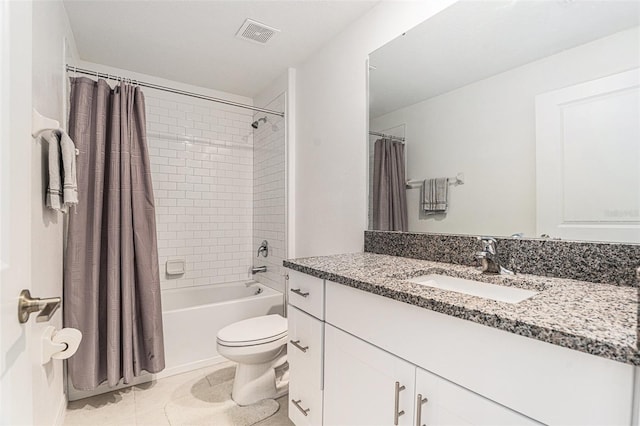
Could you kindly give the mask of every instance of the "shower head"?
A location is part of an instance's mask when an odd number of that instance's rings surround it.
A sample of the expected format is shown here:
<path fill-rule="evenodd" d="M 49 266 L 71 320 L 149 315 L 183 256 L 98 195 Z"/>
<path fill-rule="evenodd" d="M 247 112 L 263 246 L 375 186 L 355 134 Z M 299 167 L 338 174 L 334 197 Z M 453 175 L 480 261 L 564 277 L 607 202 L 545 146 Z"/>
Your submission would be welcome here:
<path fill-rule="evenodd" d="M 266 116 L 264 117 L 259 119 L 255 121 L 251 124 L 252 128 L 257 129 L 259 126 L 259 122 L 261 121 L 265 123 L 267 122 L 267 118 Z"/>

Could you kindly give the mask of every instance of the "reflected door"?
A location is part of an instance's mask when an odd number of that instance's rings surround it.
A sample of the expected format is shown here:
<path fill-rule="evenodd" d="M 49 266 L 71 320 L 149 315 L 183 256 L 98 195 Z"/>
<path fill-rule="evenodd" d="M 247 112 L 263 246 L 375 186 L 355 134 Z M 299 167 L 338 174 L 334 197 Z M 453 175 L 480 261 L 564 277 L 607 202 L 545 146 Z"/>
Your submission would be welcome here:
<path fill-rule="evenodd" d="M 537 233 L 568 239 L 640 243 L 640 69 L 621 73 L 536 96 L 536 111 Z"/>

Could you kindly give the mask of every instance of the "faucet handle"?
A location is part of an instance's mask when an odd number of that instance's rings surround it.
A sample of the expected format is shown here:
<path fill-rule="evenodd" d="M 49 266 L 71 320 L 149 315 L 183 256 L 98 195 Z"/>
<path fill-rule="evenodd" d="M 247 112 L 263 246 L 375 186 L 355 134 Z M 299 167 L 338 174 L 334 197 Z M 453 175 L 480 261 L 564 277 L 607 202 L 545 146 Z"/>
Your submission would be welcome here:
<path fill-rule="evenodd" d="M 488 252 L 492 254 L 496 254 L 497 242 L 495 238 L 487 236 L 479 236 L 476 238 L 480 241 L 482 246 L 482 250 Z"/>

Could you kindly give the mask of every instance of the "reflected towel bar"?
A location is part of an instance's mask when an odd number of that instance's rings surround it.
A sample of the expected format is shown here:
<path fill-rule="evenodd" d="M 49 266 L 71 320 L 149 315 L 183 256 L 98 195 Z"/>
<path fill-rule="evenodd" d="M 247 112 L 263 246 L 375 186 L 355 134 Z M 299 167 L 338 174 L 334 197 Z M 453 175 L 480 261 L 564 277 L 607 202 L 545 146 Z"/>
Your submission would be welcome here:
<path fill-rule="evenodd" d="M 463 173 L 459 173 L 454 177 L 447 178 L 449 179 L 449 185 L 457 186 L 459 185 L 463 185 L 464 183 L 464 175 Z M 424 181 L 424 180 L 408 180 L 406 183 L 406 188 L 408 189 L 421 188 Z"/>

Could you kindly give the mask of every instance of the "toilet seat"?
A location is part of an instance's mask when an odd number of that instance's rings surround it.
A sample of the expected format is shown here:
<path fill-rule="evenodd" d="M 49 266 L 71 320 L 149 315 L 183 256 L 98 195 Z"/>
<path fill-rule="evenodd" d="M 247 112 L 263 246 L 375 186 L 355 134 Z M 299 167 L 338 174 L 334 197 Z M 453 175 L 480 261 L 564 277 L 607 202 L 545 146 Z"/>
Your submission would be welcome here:
<path fill-rule="evenodd" d="M 237 322 L 225 327 L 218 332 L 217 341 L 219 345 L 230 347 L 237 347 L 252 346 L 270 343 L 287 337 L 287 320 L 279 315 L 266 315 L 252 318 Z"/>

